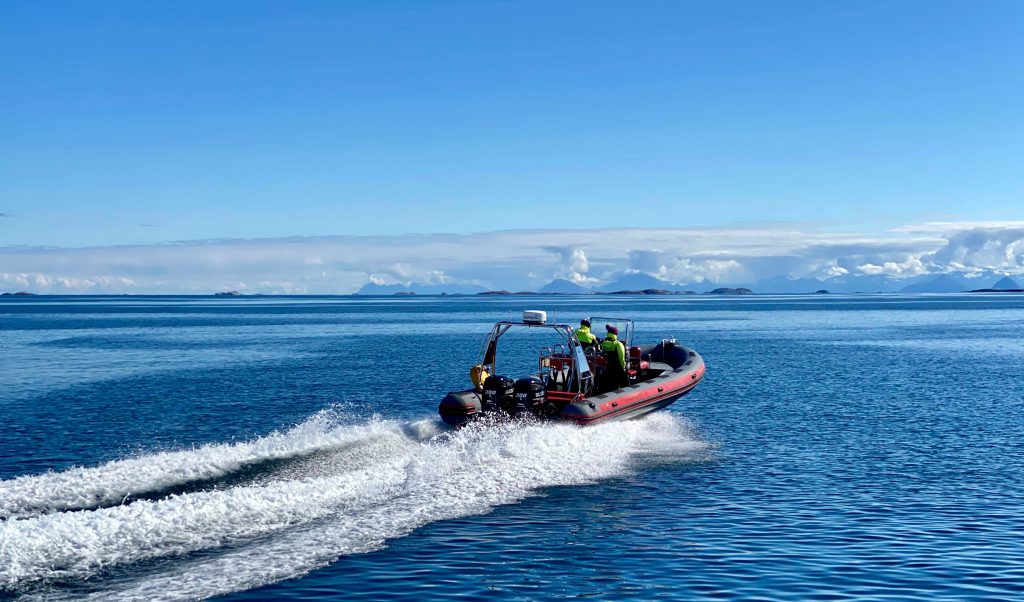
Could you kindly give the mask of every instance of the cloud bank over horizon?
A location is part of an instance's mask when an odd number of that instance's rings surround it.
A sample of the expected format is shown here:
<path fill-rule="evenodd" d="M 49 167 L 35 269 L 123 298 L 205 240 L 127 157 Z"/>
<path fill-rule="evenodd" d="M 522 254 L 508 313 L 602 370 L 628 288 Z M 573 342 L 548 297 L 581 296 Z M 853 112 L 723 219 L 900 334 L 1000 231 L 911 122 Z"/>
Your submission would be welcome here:
<path fill-rule="evenodd" d="M 930 274 L 956 274 L 968 277 L 995 273 L 1024 274 L 1024 222 L 934 222 L 889 228 L 875 233 L 832 231 L 814 224 L 782 223 L 713 228 L 521 230 L 460 234 L 307 237 L 205 240 L 146 245 L 72 248 L 0 246 L 0 290 L 45 293 L 143 294 L 208 293 L 224 290 L 268 294 L 351 294 L 367 283 L 387 284 L 475 285 L 488 289 L 535 290 L 557 277 L 594 289 L 627 274 L 642 273 L 670 282 L 693 286 L 753 284 L 766 279 L 882 277 L 900 280 Z"/>

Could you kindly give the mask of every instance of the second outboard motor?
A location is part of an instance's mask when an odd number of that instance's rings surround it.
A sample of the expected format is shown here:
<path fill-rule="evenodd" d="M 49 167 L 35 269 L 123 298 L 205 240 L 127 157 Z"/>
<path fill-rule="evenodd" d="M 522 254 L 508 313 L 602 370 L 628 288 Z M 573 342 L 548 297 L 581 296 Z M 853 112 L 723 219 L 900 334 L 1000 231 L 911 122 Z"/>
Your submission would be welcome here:
<path fill-rule="evenodd" d="M 482 403 L 482 412 L 492 412 L 497 409 L 501 409 L 507 411 L 515 405 L 514 392 L 515 381 L 511 378 L 503 376 L 496 375 L 488 377 L 485 381 L 483 386 Z"/>
<path fill-rule="evenodd" d="M 528 377 L 517 380 L 514 385 L 515 409 L 511 414 L 515 415 L 526 412 L 535 413 L 541 412 L 546 400 L 544 383 L 541 379 L 534 377 Z"/>

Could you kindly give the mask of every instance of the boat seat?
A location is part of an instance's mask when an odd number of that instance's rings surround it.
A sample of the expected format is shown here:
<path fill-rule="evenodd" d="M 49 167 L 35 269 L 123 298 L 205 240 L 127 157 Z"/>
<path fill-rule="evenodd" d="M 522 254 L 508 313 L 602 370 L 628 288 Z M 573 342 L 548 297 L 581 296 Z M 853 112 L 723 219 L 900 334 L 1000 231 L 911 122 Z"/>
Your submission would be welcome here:
<path fill-rule="evenodd" d="M 660 362 L 650 362 L 649 365 L 648 370 L 651 371 L 666 372 L 674 370 L 672 366 L 666 363 Z"/>
<path fill-rule="evenodd" d="M 550 366 L 552 370 L 559 371 L 565 368 L 571 368 L 573 362 L 572 357 L 555 355 L 549 358 Z"/>
<path fill-rule="evenodd" d="M 570 371 L 568 367 L 564 367 L 557 370 L 552 370 L 548 375 L 546 386 L 551 391 L 562 391 L 567 387 L 570 375 Z"/>
<path fill-rule="evenodd" d="M 649 371 L 650 367 L 650 362 L 645 360 L 638 363 L 638 369 L 632 368 L 627 371 L 630 379 L 635 380 L 640 372 L 644 372 Z"/>

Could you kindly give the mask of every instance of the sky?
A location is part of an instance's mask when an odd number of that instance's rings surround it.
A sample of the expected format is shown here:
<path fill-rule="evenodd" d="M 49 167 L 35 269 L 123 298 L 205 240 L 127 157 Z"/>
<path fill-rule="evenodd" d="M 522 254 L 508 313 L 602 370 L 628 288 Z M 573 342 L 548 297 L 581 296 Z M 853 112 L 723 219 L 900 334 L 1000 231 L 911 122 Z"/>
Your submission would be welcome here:
<path fill-rule="evenodd" d="M 497 2 L 484 0 L 418 2 L 42 2 L 11 0 L 0 4 L 0 288 L 49 292 L 207 292 L 226 287 L 258 292 L 350 293 L 367 282 L 471 282 L 494 288 L 535 287 L 556 276 L 595 286 L 624 272 L 641 271 L 678 282 L 752 282 L 762 278 L 879 273 L 902 277 L 958 270 L 1024 271 L 1024 3 L 1017 0 L 828 2 L 794 1 Z"/>

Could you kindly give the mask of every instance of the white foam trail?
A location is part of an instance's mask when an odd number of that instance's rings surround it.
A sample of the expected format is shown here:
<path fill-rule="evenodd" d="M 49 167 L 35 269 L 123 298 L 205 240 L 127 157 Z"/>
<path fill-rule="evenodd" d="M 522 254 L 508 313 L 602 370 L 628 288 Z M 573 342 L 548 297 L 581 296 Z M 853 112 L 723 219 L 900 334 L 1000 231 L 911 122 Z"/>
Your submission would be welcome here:
<path fill-rule="evenodd" d="M 85 579 L 112 567 L 128 567 L 143 560 L 166 559 L 163 565 L 94 594 L 97 599 L 154 600 L 194 599 L 243 590 L 304 574 L 341 556 L 380 548 L 388 541 L 434 521 L 488 512 L 497 505 L 515 503 L 548 486 L 585 484 L 626 473 L 638 455 L 694 452 L 707 447 L 687 434 L 685 427 L 667 413 L 644 420 L 583 428 L 567 425 L 477 425 L 424 442 L 396 423 L 380 423 L 367 446 L 337 452 L 315 478 L 281 479 L 261 485 L 188 493 L 157 501 L 141 501 L 126 506 L 12 519 L 0 525 L 0 586 L 53 599 L 60 591 L 40 591 L 36 586 L 47 581 Z M 196 551 L 220 552 L 171 560 Z M 351 432 L 369 427 L 338 427 Z"/>
<path fill-rule="evenodd" d="M 160 453 L 106 463 L 96 467 L 79 467 L 60 472 L 23 476 L 0 482 L 0 518 L 31 516 L 54 511 L 88 509 L 120 503 L 129 496 L 164 490 L 189 483 L 220 478 L 256 463 L 305 456 L 351 444 L 374 437 L 394 429 L 393 425 L 379 421 L 351 427 L 338 427 L 331 412 L 324 411 L 283 433 L 274 433 L 250 442 L 206 445 L 190 450 Z"/>

